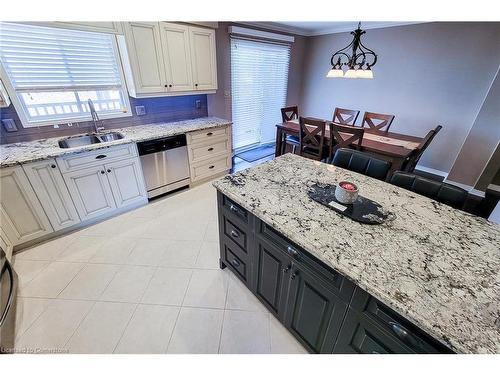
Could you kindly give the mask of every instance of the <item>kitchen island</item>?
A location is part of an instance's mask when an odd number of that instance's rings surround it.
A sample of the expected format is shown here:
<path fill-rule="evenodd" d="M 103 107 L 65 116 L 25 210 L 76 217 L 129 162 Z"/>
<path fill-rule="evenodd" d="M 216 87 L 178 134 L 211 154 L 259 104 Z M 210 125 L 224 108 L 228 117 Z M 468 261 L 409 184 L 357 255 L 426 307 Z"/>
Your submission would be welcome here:
<path fill-rule="evenodd" d="M 443 352 L 474 353 L 500 353 L 499 305 L 500 287 L 500 227 L 483 219 L 463 212 L 398 187 L 341 168 L 288 154 L 274 160 L 223 178 L 213 183 L 218 191 L 221 267 L 229 267 L 311 352 L 370 352 L 420 353 Z M 312 184 L 335 184 L 343 180 L 352 181 L 359 187 L 361 195 L 377 202 L 396 215 L 395 220 L 379 225 L 360 224 L 312 200 L 307 194 Z"/>

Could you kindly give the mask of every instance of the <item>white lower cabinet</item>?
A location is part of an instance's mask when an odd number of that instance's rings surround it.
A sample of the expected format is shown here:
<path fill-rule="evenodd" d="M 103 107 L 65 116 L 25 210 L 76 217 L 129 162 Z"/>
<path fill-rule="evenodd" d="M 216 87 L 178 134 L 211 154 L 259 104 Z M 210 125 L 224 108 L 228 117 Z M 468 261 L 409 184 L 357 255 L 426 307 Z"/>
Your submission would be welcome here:
<path fill-rule="evenodd" d="M 2 231 L 6 235 L 13 246 L 32 240 L 53 232 L 53 229 L 22 167 L 20 166 L 6 168 L 0 169 L 0 219 Z"/>
<path fill-rule="evenodd" d="M 60 171 L 54 159 L 49 159 L 23 165 L 23 168 L 54 230 L 60 230 L 74 225 L 79 223 L 80 219 Z"/>
<path fill-rule="evenodd" d="M 139 202 L 143 201 L 147 195 L 141 165 L 138 158 L 133 158 L 106 164 L 105 165 L 108 178 L 116 205 L 119 208 Z"/>
<path fill-rule="evenodd" d="M 100 165 L 70 172 L 64 174 L 64 179 L 77 208 L 79 214 L 82 220 L 89 220 L 111 212 L 117 207 L 115 203 L 104 165 Z"/>

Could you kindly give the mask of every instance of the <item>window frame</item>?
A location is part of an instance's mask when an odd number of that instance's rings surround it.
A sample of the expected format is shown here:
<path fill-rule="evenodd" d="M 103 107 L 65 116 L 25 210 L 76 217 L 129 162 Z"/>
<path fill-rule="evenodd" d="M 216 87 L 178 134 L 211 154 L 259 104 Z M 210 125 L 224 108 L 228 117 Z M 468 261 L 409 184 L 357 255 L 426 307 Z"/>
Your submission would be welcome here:
<path fill-rule="evenodd" d="M 49 120 L 34 121 L 30 121 L 27 115 L 26 109 L 18 95 L 20 95 L 13 86 L 9 76 L 0 62 L 0 78 L 2 81 L 19 118 L 23 128 L 34 128 L 42 126 L 51 126 L 68 124 L 92 121 L 92 116 L 89 114 L 85 116 L 71 117 L 71 115 L 65 118 L 57 118 Z M 112 33 L 100 32 L 95 32 L 103 34 L 111 34 L 113 42 L 112 44 L 114 53 L 117 61 L 118 69 L 122 86 L 122 91 L 126 112 L 120 112 L 109 114 L 97 112 L 101 120 L 107 119 L 129 117 L 133 116 L 128 90 L 123 67 L 122 56 L 118 47 L 117 35 Z M 82 87 L 81 92 L 93 88 L 89 87 Z M 90 32 L 86 30 L 76 30 L 80 31 Z M 59 25 L 53 28 L 61 28 Z M 52 27 L 44 25 L 42 27 Z M 42 92 L 34 90 L 33 92 Z"/>

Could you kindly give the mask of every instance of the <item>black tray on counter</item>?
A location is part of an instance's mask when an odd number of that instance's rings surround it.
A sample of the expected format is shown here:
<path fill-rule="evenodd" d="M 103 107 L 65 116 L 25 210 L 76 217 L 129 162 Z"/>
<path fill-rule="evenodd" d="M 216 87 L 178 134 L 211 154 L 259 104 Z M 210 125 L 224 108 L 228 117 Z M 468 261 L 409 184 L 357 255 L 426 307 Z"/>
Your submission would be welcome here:
<path fill-rule="evenodd" d="M 333 210 L 358 222 L 372 225 L 385 223 L 383 222 L 395 220 L 395 214 L 386 210 L 378 203 L 369 199 L 359 195 L 356 201 L 351 204 L 343 204 L 337 201 L 335 197 L 336 185 L 320 184 L 312 184 L 308 193 L 309 197 L 319 203 Z M 333 201 L 347 208 L 344 211 L 329 204 Z"/>

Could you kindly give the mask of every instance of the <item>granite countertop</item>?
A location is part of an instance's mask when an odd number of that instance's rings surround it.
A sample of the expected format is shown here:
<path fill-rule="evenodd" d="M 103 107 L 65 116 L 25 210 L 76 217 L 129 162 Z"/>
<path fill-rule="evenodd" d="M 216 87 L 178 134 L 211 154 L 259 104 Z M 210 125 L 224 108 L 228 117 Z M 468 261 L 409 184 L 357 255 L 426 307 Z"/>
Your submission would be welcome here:
<path fill-rule="evenodd" d="M 194 119 L 174 122 L 158 123 L 115 129 L 110 129 L 102 133 L 113 132 L 118 132 L 124 135 L 123 139 L 110 142 L 95 144 L 84 146 L 64 149 L 59 147 L 58 141 L 68 137 L 60 137 L 0 145 L 0 168 L 56 157 L 63 155 L 88 151 L 118 145 L 149 140 L 199 130 L 220 127 L 231 124 L 230 121 L 214 117 L 206 117 Z"/>
<path fill-rule="evenodd" d="M 216 188 L 319 259 L 332 267 L 431 335 L 457 352 L 466 353 L 500 353 L 500 226 L 403 189 L 350 171 L 290 154 L 286 154 L 274 160 L 226 177 L 213 183 Z M 310 199 L 307 194 L 309 187 L 316 182 L 334 184 L 342 180 L 352 181 L 360 187 L 360 194 L 379 203 L 397 216 L 395 220 L 381 225 L 366 225 L 353 221 Z"/>

